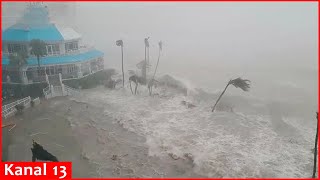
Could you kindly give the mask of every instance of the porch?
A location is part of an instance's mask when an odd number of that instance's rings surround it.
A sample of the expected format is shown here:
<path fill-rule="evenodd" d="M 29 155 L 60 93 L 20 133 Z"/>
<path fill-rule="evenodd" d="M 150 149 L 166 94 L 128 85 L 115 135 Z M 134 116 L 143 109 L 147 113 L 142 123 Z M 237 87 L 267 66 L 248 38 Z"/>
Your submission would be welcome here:
<path fill-rule="evenodd" d="M 56 76 L 61 74 L 63 80 L 74 79 L 78 79 L 95 73 L 104 69 L 104 62 L 102 57 L 101 57 L 87 61 L 70 64 L 63 64 L 49 65 L 41 66 L 39 71 L 38 66 L 25 67 L 18 69 L 7 66 L 3 66 L 3 76 L 2 81 L 3 83 L 20 84 L 29 84 L 46 82 L 46 74 L 50 79 L 50 76 Z"/>

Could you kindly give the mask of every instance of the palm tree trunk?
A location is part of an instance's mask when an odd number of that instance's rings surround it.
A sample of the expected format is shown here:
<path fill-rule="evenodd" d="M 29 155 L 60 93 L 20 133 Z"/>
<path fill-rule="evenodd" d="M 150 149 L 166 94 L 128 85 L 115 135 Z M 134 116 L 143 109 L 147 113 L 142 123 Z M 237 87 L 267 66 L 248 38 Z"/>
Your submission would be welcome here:
<path fill-rule="evenodd" d="M 131 80 L 129 80 L 130 84 L 130 89 L 133 95 L 133 92 L 131 84 Z"/>
<path fill-rule="evenodd" d="M 317 167 L 316 169 L 317 160 L 317 150 L 318 136 L 318 122 L 319 124 L 318 120 L 319 122 L 318 117 L 318 112 L 317 115 L 317 128 L 315 140 L 314 155 L 314 162 L 313 173 L 312 178 L 315 178 L 316 172 Z"/>
<path fill-rule="evenodd" d="M 38 77 L 40 77 L 40 58 L 41 57 L 37 56 L 38 68 Z"/>
<path fill-rule="evenodd" d="M 146 54 L 147 48 L 145 45 L 145 63 L 143 67 L 143 77 L 146 82 L 147 77 L 146 76 L 146 67 L 147 61 Z"/>
<path fill-rule="evenodd" d="M 123 89 L 124 87 L 124 73 L 123 60 L 123 46 L 121 46 L 122 60 L 122 68 L 123 82 Z"/>
<path fill-rule="evenodd" d="M 156 65 L 154 74 L 152 80 L 156 77 L 155 76 L 157 70 L 160 57 L 160 54 L 161 50 L 159 48 L 159 53 L 157 63 Z"/>
<path fill-rule="evenodd" d="M 224 90 L 219 97 L 214 106 L 212 109 L 212 112 L 214 112 L 214 111 L 216 107 L 216 106 L 221 98 L 225 92 L 227 88 L 230 84 L 230 82 L 228 82 L 228 84 L 226 86 Z"/>
<path fill-rule="evenodd" d="M 150 62 L 149 49 L 149 47 L 147 47 L 147 58 L 148 56 L 147 67 L 149 73 L 149 69 L 148 69 Z"/>
<path fill-rule="evenodd" d="M 137 93 L 138 83 L 136 83 L 135 92 L 135 96 Z"/>

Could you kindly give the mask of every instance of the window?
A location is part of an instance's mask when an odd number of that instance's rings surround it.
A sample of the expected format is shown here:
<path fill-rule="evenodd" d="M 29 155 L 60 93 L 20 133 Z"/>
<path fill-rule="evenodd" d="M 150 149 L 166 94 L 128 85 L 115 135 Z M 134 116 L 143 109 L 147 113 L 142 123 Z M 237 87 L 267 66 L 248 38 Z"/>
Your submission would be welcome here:
<path fill-rule="evenodd" d="M 49 75 L 54 75 L 55 73 L 54 68 L 56 67 L 52 66 L 47 66 L 46 69 L 46 74 Z"/>
<path fill-rule="evenodd" d="M 56 65 L 56 72 L 57 74 L 61 73 L 62 75 L 62 65 L 58 65 L 57 67 Z"/>
<path fill-rule="evenodd" d="M 49 55 L 56 55 L 60 54 L 60 52 L 59 45 L 57 44 L 48 44 L 50 45 L 46 45 L 47 53 Z"/>
<path fill-rule="evenodd" d="M 26 46 L 25 45 L 17 44 L 8 44 L 8 52 L 11 53 L 16 53 L 20 51 L 25 51 L 26 53 Z"/>
<path fill-rule="evenodd" d="M 78 50 L 78 42 L 76 41 L 72 42 L 69 42 L 65 44 L 65 51 L 68 52 L 76 50 Z"/>
<path fill-rule="evenodd" d="M 75 71 L 75 65 L 73 63 L 72 65 L 68 65 L 68 73 L 71 73 Z"/>

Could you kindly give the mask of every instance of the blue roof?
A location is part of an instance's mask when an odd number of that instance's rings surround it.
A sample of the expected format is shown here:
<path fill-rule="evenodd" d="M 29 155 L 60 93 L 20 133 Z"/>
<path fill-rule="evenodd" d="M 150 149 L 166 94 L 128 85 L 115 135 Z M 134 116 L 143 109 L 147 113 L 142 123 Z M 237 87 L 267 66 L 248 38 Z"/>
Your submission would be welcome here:
<path fill-rule="evenodd" d="M 30 41 L 33 39 L 40 39 L 44 41 L 62 41 L 64 38 L 54 24 L 47 24 L 49 25 L 41 26 L 42 27 L 21 28 L 14 26 L 11 27 L 5 30 L 2 35 L 2 40 L 5 41 Z"/>
<path fill-rule="evenodd" d="M 100 57 L 104 55 L 104 53 L 100 51 L 96 50 L 91 50 L 93 51 L 88 51 L 88 52 L 75 55 L 59 56 L 54 56 L 42 57 L 40 61 L 40 65 L 49 65 L 62 64 L 66 64 L 78 62 L 81 62 L 93 59 L 94 58 Z M 32 58 L 28 58 L 27 63 L 28 61 L 28 66 L 37 66 L 37 58 L 35 57 L 30 57 Z M 9 58 L 6 56 L 2 55 L 2 65 L 8 65 L 9 63 Z"/>

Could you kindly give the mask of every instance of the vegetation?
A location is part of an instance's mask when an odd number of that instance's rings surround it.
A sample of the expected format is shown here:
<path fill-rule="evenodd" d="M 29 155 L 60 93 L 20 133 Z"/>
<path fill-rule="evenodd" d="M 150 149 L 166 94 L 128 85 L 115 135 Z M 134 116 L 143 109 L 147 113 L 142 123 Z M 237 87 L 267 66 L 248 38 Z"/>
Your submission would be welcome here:
<path fill-rule="evenodd" d="M 147 78 L 147 64 L 148 66 L 147 61 L 147 50 L 149 53 L 149 41 L 148 41 L 150 37 L 144 39 L 145 49 L 145 62 L 143 64 L 142 71 L 142 75 L 144 82 L 145 85 Z"/>
<path fill-rule="evenodd" d="M 28 57 L 27 52 L 21 51 L 20 52 L 13 54 L 12 53 L 9 57 L 10 62 L 9 60 L 9 65 L 10 67 L 14 67 L 20 70 L 24 65 L 27 65 L 27 59 Z"/>
<path fill-rule="evenodd" d="M 213 108 L 212 107 L 212 111 L 213 113 L 215 109 L 216 107 L 216 106 L 223 95 L 227 89 L 229 85 L 232 85 L 236 87 L 236 88 L 240 88 L 244 91 L 248 91 L 250 87 L 250 81 L 245 79 L 238 78 L 236 79 L 230 80 L 221 94 L 215 104 Z"/>
<path fill-rule="evenodd" d="M 28 55 L 27 57 L 27 52 L 23 51 L 21 51 L 10 55 L 9 58 L 9 65 L 8 67 L 13 70 L 10 74 L 11 77 L 9 78 L 13 78 L 15 79 L 19 82 L 21 81 L 22 73 L 21 68 L 26 65 L 27 65 L 27 61 Z"/>
<path fill-rule="evenodd" d="M 99 85 L 104 85 L 104 84 L 107 80 L 111 79 L 112 76 L 116 74 L 116 71 L 113 69 L 105 69 L 107 70 L 100 71 L 92 75 L 88 76 L 85 77 L 81 79 L 78 79 L 66 80 L 62 82 L 68 86 L 78 89 L 79 88 L 86 89 L 93 88 Z"/>
<path fill-rule="evenodd" d="M 159 62 L 162 49 L 162 41 L 159 41 L 158 46 L 159 44 L 159 53 L 157 62 L 154 73 L 152 80 L 153 79 L 155 78 L 155 74 L 156 74 Z"/>
<path fill-rule="evenodd" d="M 18 84 L 3 84 L 2 89 L 2 93 L 3 103 L 7 103 L 17 99 L 25 98 L 25 97 L 29 96 L 33 98 L 39 97 L 43 97 L 43 89 L 47 87 L 47 84 L 45 83 L 40 83 L 36 84 L 30 84 L 26 85 Z"/>
<path fill-rule="evenodd" d="M 31 49 L 31 54 L 35 55 L 37 57 L 38 67 L 38 75 L 40 75 L 40 58 L 46 55 L 47 55 L 46 46 L 45 42 L 39 39 L 33 39 L 33 41 L 32 39 L 30 43 Z"/>
<path fill-rule="evenodd" d="M 25 105 L 19 104 L 14 107 L 17 109 L 17 110 L 20 115 L 23 111 L 24 107 L 24 106 Z"/>
<path fill-rule="evenodd" d="M 30 103 L 31 107 L 34 107 L 35 106 L 35 102 L 32 100 Z"/>
<path fill-rule="evenodd" d="M 159 62 L 162 49 L 162 41 L 161 41 L 158 43 L 159 47 L 159 53 L 157 62 L 154 73 L 152 78 L 149 82 L 148 85 L 149 93 L 150 97 L 152 94 L 152 90 L 153 86 L 156 86 L 157 81 L 153 78 L 155 78 L 155 74 L 156 74 Z"/>
<path fill-rule="evenodd" d="M 124 87 L 124 73 L 123 58 L 123 41 L 121 40 L 117 40 L 116 43 L 116 45 L 121 47 L 122 62 L 122 71 L 123 81 L 122 79 L 123 85 L 123 89 Z"/>

